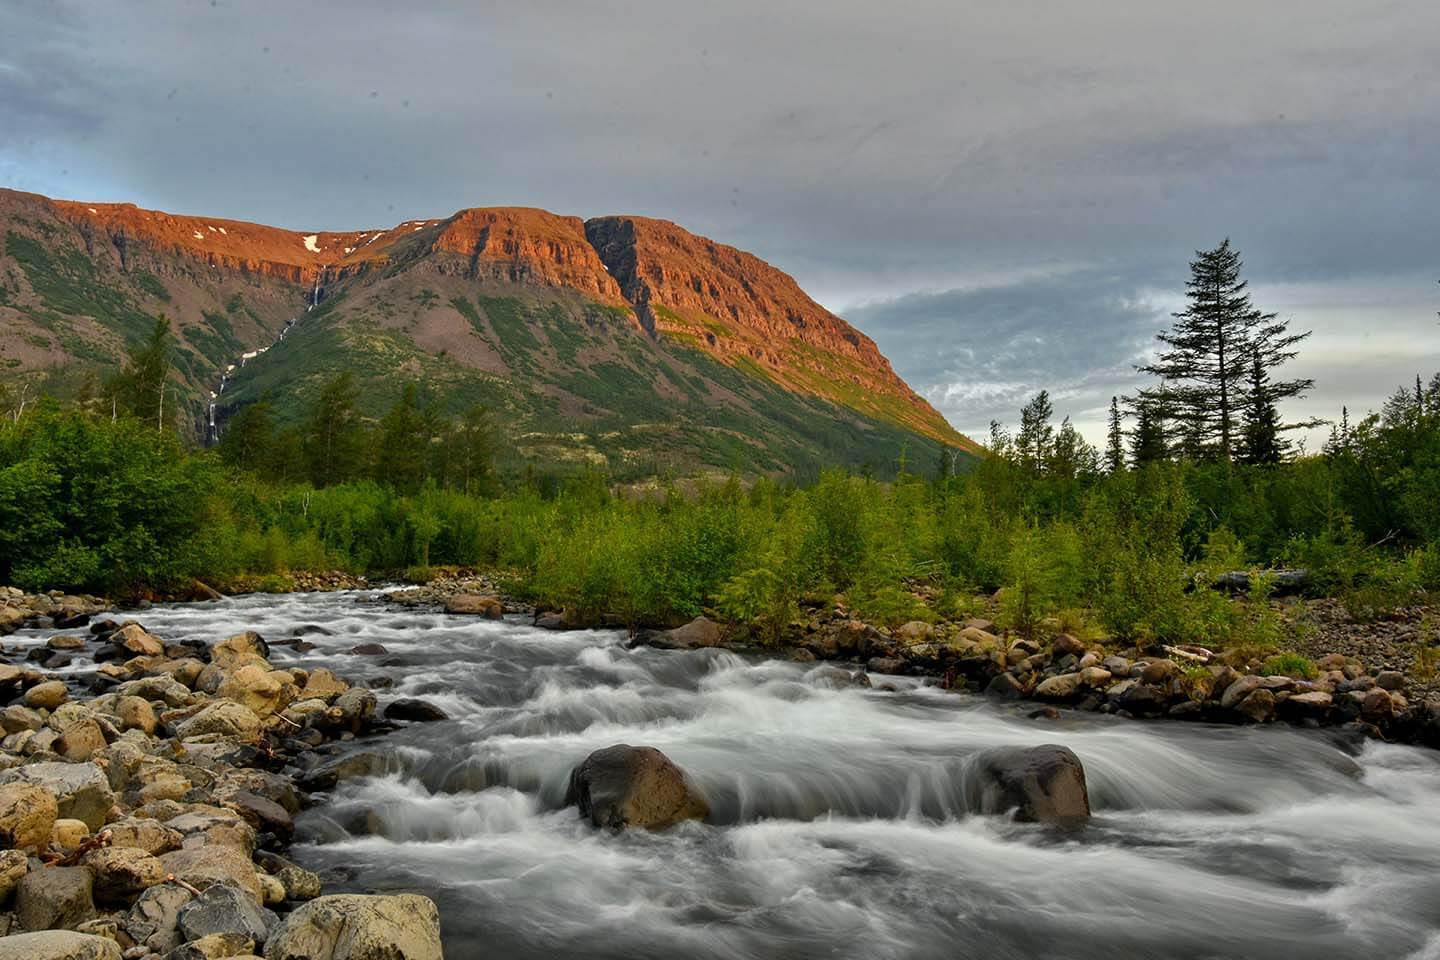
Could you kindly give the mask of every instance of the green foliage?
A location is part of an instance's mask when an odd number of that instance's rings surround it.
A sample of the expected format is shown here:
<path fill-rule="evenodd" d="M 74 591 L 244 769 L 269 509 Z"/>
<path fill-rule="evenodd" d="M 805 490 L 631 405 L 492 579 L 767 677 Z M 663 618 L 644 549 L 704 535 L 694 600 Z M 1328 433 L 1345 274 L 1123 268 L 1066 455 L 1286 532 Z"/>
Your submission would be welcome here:
<path fill-rule="evenodd" d="M 136 287 L 148 295 L 164 302 L 168 302 L 172 299 L 169 291 L 155 275 L 147 271 L 140 270 L 132 273 L 132 279 Z"/>
<path fill-rule="evenodd" d="M 1301 655 L 1291 652 L 1285 652 L 1271 657 L 1264 662 L 1261 668 L 1263 674 L 1273 676 L 1287 676 L 1298 679 L 1314 679 L 1319 673 L 1317 666 L 1309 659 Z"/>
<path fill-rule="evenodd" d="M 218 483 L 217 472 L 208 457 L 183 457 L 174 440 L 135 420 L 93 420 L 45 405 L 17 421 L 0 423 L 0 579 L 34 589 L 64 587 L 130 592 L 150 585 L 165 586 L 206 568 L 215 557 L 214 540 L 206 534 L 211 492 Z"/>

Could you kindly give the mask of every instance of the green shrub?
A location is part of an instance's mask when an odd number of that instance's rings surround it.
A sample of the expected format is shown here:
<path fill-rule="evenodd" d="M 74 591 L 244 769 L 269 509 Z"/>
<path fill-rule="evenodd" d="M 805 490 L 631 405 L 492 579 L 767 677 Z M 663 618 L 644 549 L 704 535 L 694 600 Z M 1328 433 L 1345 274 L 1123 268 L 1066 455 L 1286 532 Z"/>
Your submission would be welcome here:
<path fill-rule="evenodd" d="M 1286 652 L 1271 657 L 1262 664 L 1261 671 L 1264 675 L 1279 676 L 1287 676 L 1297 679 L 1314 679 L 1319 673 L 1317 666 L 1309 659 L 1301 655 L 1291 652 Z"/>

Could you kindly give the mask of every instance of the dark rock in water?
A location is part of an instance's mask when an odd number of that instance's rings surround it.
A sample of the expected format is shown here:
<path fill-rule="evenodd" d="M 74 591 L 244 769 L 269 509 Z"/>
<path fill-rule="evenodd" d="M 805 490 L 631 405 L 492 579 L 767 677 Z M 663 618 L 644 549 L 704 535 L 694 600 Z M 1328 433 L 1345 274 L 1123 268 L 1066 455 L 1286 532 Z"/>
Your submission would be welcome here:
<path fill-rule="evenodd" d="M 1023 683 L 1016 677 L 1008 673 L 1002 673 L 995 676 L 986 687 L 984 692 L 988 696 L 998 697 L 1006 699 L 1017 699 L 1025 696 L 1025 688 Z"/>
<path fill-rule="evenodd" d="M 66 629 L 83 626 L 89 623 L 91 619 L 91 614 L 78 612 L 67 614 L 63 611 L 54 616 L 53 621 L 55 628 Z"/>
<path fill-rule="evenodd" d="M 1062 715 L 1059 710 L 1054 707 L 1047 706 L 1031 711 L 1026 715 L 1028 719 L 1036 720 L 1040 719 L 1049 720 L 1060 720 Z"/>
<path fill-rule="evenodd" d="M 285 807 L 273 800 L 247 791 L 238 791 L 227 802 L 227 806 L 235 810 L 252 826 L 259 830 L 273 835 L 282 841 L 287 841 L 293 836 L 294 826 L 290 813 Z"/>
<path fill-rule="evenodd" d="M 439 721 L 449 719 L 448 715 L 440 708 L 423 700 L 412 698 L 404 698 L 393 701 L 386 707 L 383 714 L 386 719 L 400 721 L 424 722 Z"/>
<path fill-rule="evenodd" d="M 350 648 L 349 653 L 355 655 L 386 655 L 389 651 L 382 645 L 378 643 L 363 643 Z"/>
<path fill-rule="evenodd" d="M 307 641 L 298 641 L 293 646 L 293 650 L 297 653 L 305 653 L 310 652 L 316 649 L 316 645 Z"/>
<path fill-rule="evenodd" d="M 703 820 L 709 813 L 708 803 L 682 769 L 657 749 L 619 744 L 592 753 L 572 771 L 565 804 L 573 804 L 598 827 L 663 829 L 685 820 Z"/>
<path fill-rule="evenodd" d="M 98 635 L 112 633 L 120 628 L 120 624 L 110 618 L 89 623 L 89 630 L 91 634 Z"/>
<path fill-rule="evenodd" d="M 310 634 L 314 634 L 324 636 L 333 636 L 333 631 L 325 627 L 318 624 L 306 624 L 295 628 L 290 635 L 294 637 L 302 637 Z"/>
<path fill-rule="evenodd" d="M 1168 708 L 1170 701 L 1170 694 L 1166 688 L 1153 684 L 1141 682 L 1134 685 L 1124 692 L 1119 699 L 1119 705 L 1134 716 L 1156 716 L 1165 712 Z"/>
<path fill-rule="evenodd" d="M 1007 747 L 984 751 L 974 759 L 965 784 L 967 799 L 976 813 L 997 814 L 1015 810 L 1015 820 L 1026 822 L 1071 823 L 1090 817 L 1090 808 L 1083 766 L 1072 750 L 1059 745 L 1050 744 L 1027 748 Z"/>
<path fill-rule="evenodd" d="M 268 926 L 264 912 L 258 907 L 247 892 L 227 882 L 213 883 L 179 911 L 179 929 L 185 940 L 195 940 L 208 935 L 238 933 L 260 942 L 266 939 Z"/>
<path fill-rule="evenodd" d="M 825 665 L 810 671 L 806 676 L 806 681 L 815 686 L 836 689 L 842 689 L 854 686 L 867 687 L 871 685 L 868 675 L 863 671 L 851 671 L 834 665 Z"/>
<path fill-rule="evenodd" d="M 867 672 L 885 674 L 898 674 L 903 673 L 907 664 L 903 659 L 891 657 L 877 657 L 870 658 L 867 664 Z"/>
<path fill-rule="evenodd" d="M 565 630 L 569 625 L 563 612 L 548 611 L 543 613 L 537 612 L 534 621 L 534 626 L 541 629 L 554 630 Z"/>
<path fill-rule="evenodd" d="M 386 757 L 374 752 L 362 752 L 334 759 L 321 765 L 304 775 L 300 782 L 302 787 L 307 790 L 329 790 L 342 780 L 381 775 L 389 770 L 390 765 Z"/>

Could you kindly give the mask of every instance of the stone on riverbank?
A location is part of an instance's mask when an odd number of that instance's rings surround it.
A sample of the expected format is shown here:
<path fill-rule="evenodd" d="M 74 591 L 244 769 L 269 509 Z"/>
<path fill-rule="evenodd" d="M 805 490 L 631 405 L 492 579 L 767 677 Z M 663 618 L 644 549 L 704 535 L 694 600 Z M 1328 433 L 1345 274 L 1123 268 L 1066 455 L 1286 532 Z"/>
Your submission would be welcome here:
<path fill-rule="evenodd" d="M 573 804 L 598 827 L 662 829 L 689 819 L 703 820 L 709 813 L 707 802 L 682 769 L 657 749 L 619 744 L 592 753 L 572 770 L 565 805 Z"/>
<path fill-rule="evenodd" d="M 43 788 L 56 799 L 58 817 L 82 820 L 93 832 L 101 827 L 115 798 L 105 774 L 96 763 L 41 762 L 14 768 L 0 773 L 0 784 L 27 783 Z"/>
<path fill-rule="evenodd" d="M 721 625 L 701 616 L 679 627 L 656 634 L 649 640 L 650 645 L 665 649 L 686 650 L 722 645 L 726 633 Z"/>
<path fill-rule="evenodd" d="M 103 937 L 58 930 L 9 935 L 0 939 L 0 960 L 122 960 L 122 951 L 117 943 Z"/>
<path fill-rule="evenodd" d="M 967 798 L 972 809 L 981 814 L 999 814 L 1014 810 L 1015 820 L 1024 822 L 1073 823 L 1089 818 L 1090 808 L 1083 766 L 1074 752 L 1064 746 L 1048 744 L 1029 748 L 1009 747 L 987 750 L 976 757 L 970 766 L 965 783 Z"/>
<path fill-rule="evenodd" d="M 0 846 L 35 851 L 43 850 L 49 840 L 52 828 L 58 816 L 58 806 L 54 795 L 39 785 L 28 783 L 14 783 L 0 786 Z"/>
<path fill-rule="evenodd" d="M 411 893 L 391 896 L 333 895 L 312 900 L 294 911 L 265 946 L 265 960 L 443 960 L 438 909 L 429 898 Z"/>
<path fill-rule="evenodd" d="M 16 892 L 15 909 L 17 918 L 24 929 L 35 931 L 54 929 L 71 929 L 95 916 L 92 874 L 85 867 L 49 867 L 28 873 L 18 886 Z"/>

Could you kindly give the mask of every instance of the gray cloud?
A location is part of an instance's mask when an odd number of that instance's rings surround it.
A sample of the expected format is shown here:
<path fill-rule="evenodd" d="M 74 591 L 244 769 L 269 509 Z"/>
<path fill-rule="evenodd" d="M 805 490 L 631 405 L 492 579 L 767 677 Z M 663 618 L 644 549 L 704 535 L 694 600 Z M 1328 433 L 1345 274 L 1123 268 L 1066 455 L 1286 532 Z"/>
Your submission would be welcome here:
<path fill-rule="evenodd" d="M 963 432 L 984 438 L 990 419 L 1013 425 L 1020 407 L 1041 388 L 1049 390 L 1058 412 L 1092 428 L 1103 422 L 1110 397 L 1133 390 L 1141 381 L 1134 370 L 1167 318 L 1168 307 L 1146 294 L 1155 277 L 1144 271 L 1086 270 L 1036 277 L 1008 285 L 911 295 L 857 307 L 848 313 L 873 335 L 898 367 L 908 370 L 915 386 Z"/>
<path fill-rule="evenodd" d="M 1150 0 L 1098 0 L 1080 5 L 914 0 L 881 11 L 868 0 L 737 0 L 708 6 L 629 0 L 393 4 L 387 0 L 153 0 L 10 0 L 0 8 L 0 176 L 7 185 L 61 196 L 112 200 L 315 229 L 378 226 L 481 204 L 528 204 L 584 215 L 627 211 L 666 217 L 775 261 L 826 304 L 854 318 L 894 354 L 899 372 L 932 390 L 965 380 L 959 352 L 950 378 L 922 344 L 939 310 L 973 318 L 975 363 L 1028 375 L 1020 339 L 992 357 L 985 333 L 1025 330 L 1061 343 L 1082 322 L 1128 350 L 1130 326 L 1150 324 L 1148 291 L 1178 290 L 1190 252 L 1231 235 L 1245 252 L 1256 281 L 1373 291 L 1375 278 L 1433 272 L 1440 261 L 1440 63 L 1434 55 L 1440 8 L 1429 0 L 1222 0 L 1183 8 Z M 1090 382 L 1125 364 L 1078 341 L 1031 371 L 1074 386 L 1084 405 L 1103 392 Z M 988 393 L 958 391 L 945 409 L 962 424 L 984 423 Z M 891 309 L 851 307 L 921 293 Z"/>

